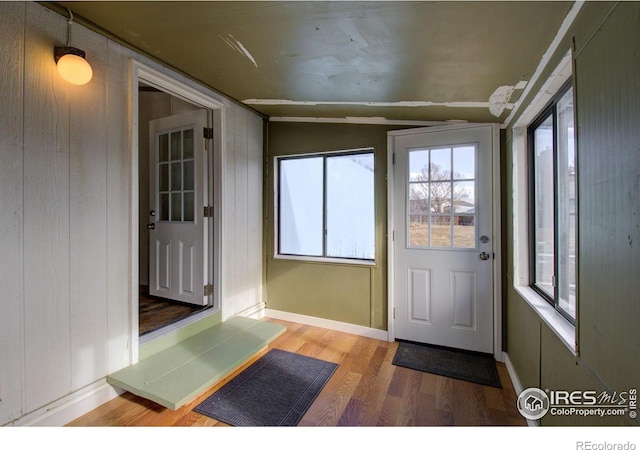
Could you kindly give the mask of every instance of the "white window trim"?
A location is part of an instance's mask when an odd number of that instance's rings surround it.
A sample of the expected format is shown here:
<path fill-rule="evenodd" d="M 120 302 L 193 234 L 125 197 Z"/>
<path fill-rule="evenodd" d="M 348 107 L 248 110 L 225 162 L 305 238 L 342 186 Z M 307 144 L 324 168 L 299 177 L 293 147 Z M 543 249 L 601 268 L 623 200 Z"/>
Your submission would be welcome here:
<path fill-rule="evenodd" d="M 276 246 L 276 251 L 274 255 L 274 259 L 279 260 L 310 262 L 334 264 L 342 264 L 364 266 L 378 266 L 375 260 L 341 258 L 298 255 L 278 254 Z"/>
<path fill-rule="evenodd" d="M 538 315 L 543 322 L 548 326 L 573 354 L 577 355 L 575 327 L 538 293 L 530 287 L 529 270 L 529 216 L 527 138 L 527 127 L 544 108 L 572 75 L 572 55 L 570 50 L 549 77 L 529 106 L 523 113 L 513 127 L 513 138 L 512 147 L 513 165 L 512 169 L 514 186 L 513 193 L 514 255 L 514 289 L 522 298 Z"/>
<path fill-rule="evenodd" d="M 273 236 L 274 240 L 273 257 L 276 260 L 283 260 L 332 264 L 339 264 L 363 266 L 377 267 L 378 254 L 377 243 L 377 236 L 374 236 L 376 247 L 374 250 L 374 259 L 339 258 L 335 257 L 303 255 L 280 254 L 278 250 L 279 248 L 279 211 L 278 207 L 279 189 L 279 160 L 295 157 L 336 156 L 341 154 L 362 153 L 371 153 L 375 159 L 375 151 L 374 147 L 363 147 L 361 148 L 348 149 L 332 151 L 281 155 L 273 157 L 274 169 L 274 223 Z M 375 215 L 375 170 L 374 168 L 374 217 Z M 374 219 L 374 228 L 375 226 L 375 217 Z"/>

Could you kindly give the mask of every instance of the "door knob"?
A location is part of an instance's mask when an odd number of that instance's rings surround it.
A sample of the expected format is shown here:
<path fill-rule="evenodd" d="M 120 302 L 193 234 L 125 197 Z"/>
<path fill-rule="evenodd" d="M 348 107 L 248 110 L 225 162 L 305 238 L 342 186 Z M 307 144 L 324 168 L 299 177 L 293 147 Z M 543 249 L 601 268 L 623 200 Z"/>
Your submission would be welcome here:
<path fill-rule="evenodd" d="M 155 223 L 150 223 L 146 225 L 146 228 L 150 230 L 156 229 L 155 228 Z"/>
<path fill-rule="evenodd" d="M 479 256 L 481 260 L 486 260 L 490 259 L 490 255 L 486 252 L 481 252 Z"/>

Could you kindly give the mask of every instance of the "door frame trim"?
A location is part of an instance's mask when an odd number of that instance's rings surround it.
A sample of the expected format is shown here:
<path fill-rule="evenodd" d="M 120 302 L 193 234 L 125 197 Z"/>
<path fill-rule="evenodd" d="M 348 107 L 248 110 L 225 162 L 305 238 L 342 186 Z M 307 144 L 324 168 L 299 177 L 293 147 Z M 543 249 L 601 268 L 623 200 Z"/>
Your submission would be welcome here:
<path fill-rule="evenodd" d="M 388 308 L 387 317 L 388 338 L 390 342 L 395 340 L 395 321 L 394 317 L 395 299 L 395 279 L 394 234 L 395 227 L 394 218 L 394 191 L 395 187 L 394 178 L 394 138 L 398 136 L 434 132 L 464 130 L 476 128 L 490 128 L 492 139 L 492 185 L 493 205 L 492 210 L 493 226 L 492 235 L 495 257 L 493 261 L 493 318 L 494 322 L 493 339 L 493 356 L 498 361 L 502 361 L 503 357 L 502 346 L 502 307 L 501 250 L 502 246 L 501 237 L 501 202 L 500 179 L 500 130 L 498 124 L 473 123 L 458 124 L 417 128 L 393 131 L 387 132 L 387 252 L 388 256 L 387 287 Z"/>
<path fill-rule="evenodd" d="M 206 278 L 214 284 L 213 307 L 162 329 L 145 335 L 144 343 L 210 315 L 218 313 L 221 309 L 225 291 L 222 257 L 225 253 L 224 226 L 220 213 L 224 197 L 224 162 L 225 158 L 224 113 L 224 104 L 208 93 L 186 84 L 188 80 L 182 79 L 149 66 L 134 59 L 129 59 L 129 96 L 130 100 L 129 121 L 129 138 L 131 175 L 130 222 L 130 333 L 130 364 L 139 362 L 139 347 L 141 343 L 139 335 L 139 219 L 139 137 L 138 133 L 139 119 L 139 99 L 138 90 L 140 81 L 150 84 L 170 95 L 186 100 L 210 111 L 209 118 L 210 123 L 218 133 L 214 133 L 213 144 L 207 161 L 210 177 L 213 176 L 213 184 L 208 179 L 207 186 L 209 193 L 209 204 L 214 206 L 214 217 L 208 226 L 209 230 L 209 247 L 206 251 L 209 255 L 209 272 Z"/>

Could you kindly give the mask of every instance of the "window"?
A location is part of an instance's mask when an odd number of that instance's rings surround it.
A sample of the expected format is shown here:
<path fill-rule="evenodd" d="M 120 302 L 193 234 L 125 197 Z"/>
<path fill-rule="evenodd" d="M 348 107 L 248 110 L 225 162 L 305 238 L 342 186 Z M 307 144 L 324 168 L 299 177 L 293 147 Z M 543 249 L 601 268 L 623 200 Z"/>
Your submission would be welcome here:
<path fill-rule="evenodd" d="M 570 80 L 552 100 L 550 104 L 534 121 L 528 129 L 530 197 L 530 285 L 573 323 L 575 321 L 576 297 L 576 154 L 574 133 L 573 89 Z"/>
<path fill-rule="evenodd" d="M 157 159 L 156 186 L 158 197 L 158 204 L 157 208 L 159 212 L 158 219 L 162 221 L 181 222 L 194 222 L 194 182 L 195 178 L 194 165 L 194 128 L 189 128 L 164 133 L 157 135 L 157 149 L 158 155 Z"/>
<path fill-rule="evenodd" d="M 407 190 L 408 198 L 409 224 L 409 247 L 467 249 L 476 247 L 476 207 L 475 194 L 476 164 L 477 144 L 467 144 L 451 147 L 420 149 L 409 150 L 409 184 Z"/>
<path fill-rule="evenodd" d="M 278 182 L 277 202 L 278 208 L 277 251 L 279 255 L 366 260 L 374 260 L 375 253 L 374 154 L 372 150 L 341 153 L 277 158 Z"/>

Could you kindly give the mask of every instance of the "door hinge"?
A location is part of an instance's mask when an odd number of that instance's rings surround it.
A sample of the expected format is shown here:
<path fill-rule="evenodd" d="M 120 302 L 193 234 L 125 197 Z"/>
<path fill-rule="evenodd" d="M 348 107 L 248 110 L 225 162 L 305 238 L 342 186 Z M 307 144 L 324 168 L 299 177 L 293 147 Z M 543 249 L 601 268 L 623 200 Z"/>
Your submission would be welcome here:
<path fill-rule="evenodd" d="M 393 152 L 392 157 L 392 164 L 394 164 L 395 166 L 396 160 L 396 156 L 395 152 Z"/>
<path fill-rule="evenodd" d="M 213 139 L 214 136 L 214 132 L 213 128 L 205 127 L 203 129 L 203 135 L 204 139 Z"/>
<path fill-rule="evenodd" d="M 204 296 L 209 296 L 213 294 L 213 285 L 211 284 L 206 284 L 208 285 L 204 285 Z"/>
<path fill-rule="evenodd" d="M 392 310 L 393 319 L 395 319 L 396 315 L 396 311 L 395 306 Z"/>
<path fill-rule="evenodd" d="M 204 217 L 207 218 L 213 217 L 213 207 L 209 206 L 204 206 Z"/>

